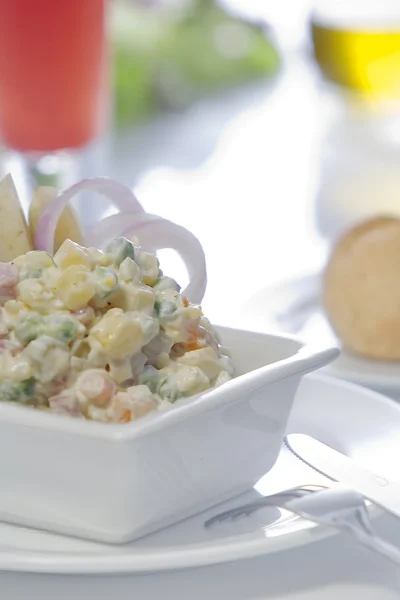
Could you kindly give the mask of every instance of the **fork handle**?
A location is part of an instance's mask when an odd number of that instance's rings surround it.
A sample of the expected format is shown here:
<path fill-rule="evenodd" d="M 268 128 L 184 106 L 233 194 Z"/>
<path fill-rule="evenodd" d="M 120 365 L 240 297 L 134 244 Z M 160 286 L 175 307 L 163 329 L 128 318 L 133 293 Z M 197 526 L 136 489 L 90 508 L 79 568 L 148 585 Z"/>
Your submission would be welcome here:
<path fill-rule="evenodd" d="M 400 565 L 400 549 L 383 539 L 373 530 L 367 514 L 360 511 L 355 518 L 342 515 L 338 516 L 328 524 L 338 531 L 347 535 L 355 540 L 360 544 L 374 552 L 381 555 L 390 560 L 399 567 Z M 311 518 L 307 515 L 301 515 L 307 518 Z"/>
<path fill-rule="evenodd" d="M 342 513 L 336 515 L 334 519 L 327 520 L 322 518 L 318 518 L 313 519 L 313 515 L 306 514 L 300 510 L 296 513 L 303 517 L 329 526 L 350 537 L 365 547 L 376 553 L 381 555 L 390 560 L 398 566 L 400 566 L 400 549 L 388 542 L 382 539 L 373 529 L 369 520 L 368 513 L 361 510 L 354 514 L 347 515 Z M 288 505 L 289 510 L 292 510 L 292 506 Z"/>
<path fill-rule="evenodd" d="M 400 550 L 392 544 L 384 540 L 379 536 L 372 532 L 369 533 L 359 530 L 352 529 L 351 535 L 360 543 L 372 551 L 385 557 L 390 560 L 398 566 L 400 566 Z"/>

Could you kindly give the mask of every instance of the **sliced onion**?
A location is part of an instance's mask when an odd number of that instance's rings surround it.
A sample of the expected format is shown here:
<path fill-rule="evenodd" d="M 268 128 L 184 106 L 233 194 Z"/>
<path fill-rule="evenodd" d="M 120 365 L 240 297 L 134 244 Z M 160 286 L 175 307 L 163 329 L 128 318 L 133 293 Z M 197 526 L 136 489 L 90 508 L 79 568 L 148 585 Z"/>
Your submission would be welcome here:
<path fill-rule="evenodd" d="M 95 178 L 85 179 L 61 192 L 47 207 L 44 211 L 39 220 L 35 235 L 35 248 L 39 250 L 44 250 L 52 254 L 54 245 L 54 236 L 57 225 L 64 209 L 70 200 L 78 193 L 82 191 L 90 191 L 99 193 L 109 199 L 113 204 L 117 208 L 122 212 L 128 212 L 138 214 L 142 214 L 144 210 L 131 190 L 124 185 L 108 177 L 97 177 Z"/>
<path fill-rule="evenodd" d="M 159 250 L 168 248 L 176 251 L 182 258 L 187 268 L 189 276 L 189 284 L 183 292 L 192 302 L 200 303 L 204 295 L 207 283 L 206 263 L 203 249 L 198 239 L 188 230 L 172 222 L 155 215 L 147 213 L 137 214 L 130 212 L 112 215 L 104 219 L 94 226 L 87 238 L 87 245 L 97 247 L 104 247 L 108 241 L 118 236 L 132 237 L 134 235 L 138 237 L 143 248 L 150 252 L 155 253 Z"/>
<path fill-rule="evenodd" d="M 102 249 L 111 241 L 117 237 L 122 236 L 125 229 L 130 225 L 134 226 L 137 221 L 142 219 L 148 215 L 148 213 L 143 213 L 139 214 L 136 212 L 128 211 L 111 215 L 102 219 L 86 232 L 85 237 L 85 242 L 87 247 L 93 247 Z"/>
<path fill-rule="evenodd" d="M 78 193 L 82 191 L 89 191 L 96 192 L 108 198 L 120 212 L 103 219 L 92 228 L 85 236 L 85 245 L 101 248 L 114 238 L 120 236 L 130 237 L 137 235 L 141 243 L 146 250 L 155 254 L 158 250 L 169 248 L 177 251 L 185 263 L 188 270 L 190 282 L 184 292 L 193 302 L 201 302 L 205 292 L 207 281 L 205 257 L 201 244 L 195 236 L 183 227 L 157 216 L 146 213 L 130 189 L 117 181 L 106 177 L 98 177 L 83 180 L 60 193 L 46 208 L 40 217 L 35 234 L 35 249 L 44 250 L 52 254 L 54 246 L 54 236 L 58 222 L 69 201 Z"/>

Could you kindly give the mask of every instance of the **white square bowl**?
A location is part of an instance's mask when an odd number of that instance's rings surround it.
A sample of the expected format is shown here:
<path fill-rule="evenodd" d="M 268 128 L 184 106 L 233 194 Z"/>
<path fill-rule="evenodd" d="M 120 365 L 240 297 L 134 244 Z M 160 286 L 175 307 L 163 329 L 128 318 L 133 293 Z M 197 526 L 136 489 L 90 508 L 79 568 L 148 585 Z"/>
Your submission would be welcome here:
<path fill-rule="evenodd" d="M 338 352 L 335 348 L 315 349 L 291 338 L 220 328 L 222 342 L 231 349 L 238 376 L 220 387 L 177 403 L 170 411 L 153 413 L 131 424 L 106 424 L 75 419 L 0 402 L 0 520 L 111 543 L 128 542 L 234 496 L 248 489 L 272 467 L 277 458 L 297 387 L 303 375 L 325 365 L 337 357 Z"/>

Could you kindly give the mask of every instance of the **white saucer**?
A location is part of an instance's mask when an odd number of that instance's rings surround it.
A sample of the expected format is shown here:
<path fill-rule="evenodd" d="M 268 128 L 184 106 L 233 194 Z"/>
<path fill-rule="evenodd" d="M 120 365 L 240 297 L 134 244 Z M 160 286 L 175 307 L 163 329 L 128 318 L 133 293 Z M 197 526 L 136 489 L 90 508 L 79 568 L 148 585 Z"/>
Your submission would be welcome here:
<path fill-rule="evenodd" d="M 242 307 L 241 314 L 243 316 L 242 327 L 258 331 L 278 331 L 293 334 L 306 341 L 322 341 L 332 344 L 340 345 L 327 320 L 320 302 L 321 292 L 321 273 L 312 273 L 272 286 L 263 289 L 248 299 Z M 397 399 L 400 399 L 400 363 L 370 360 L 342 350 L 340 357 L 324 369 L 325 373 L 335 377 L 339 377 L 374 389 Z"/>
<path fill-rule="evenodd" d="M 121 546 L 109 546 L 36 531 L 5 524 L 0 525 L 0 570 L 49 574 L 106 574 L 156 572 L 217 564 L 274 553 L 310 543 L 329 535 L 329 531 L 322 527 L 315 527 L 303 520 L 280 514 L 277 509 L 266 509 L 253 516 L 207 530 L 203 526 L 205 520 L 231 506 L 239 504 L 255 494 L 252 490 L 246 495 L 129 545 Z M 386 398 L 368 390 L 337 380 L 314 375 L 304 379 L 298 392 L 289 425 L 289 430 L 309 433 L 318 437 L 386 476 L 393 477 L 397 469 L 397 457 L 400 447 L 400 407 Z M 283 449 L 277 464 L 257 485 L 258 492 L 266 494 L 299 484 L 316 483 L 324 479 Z M 0 571 L 0 589 L 3 575 Z M 364 419 L 360 425 L 360 414 Z"/>

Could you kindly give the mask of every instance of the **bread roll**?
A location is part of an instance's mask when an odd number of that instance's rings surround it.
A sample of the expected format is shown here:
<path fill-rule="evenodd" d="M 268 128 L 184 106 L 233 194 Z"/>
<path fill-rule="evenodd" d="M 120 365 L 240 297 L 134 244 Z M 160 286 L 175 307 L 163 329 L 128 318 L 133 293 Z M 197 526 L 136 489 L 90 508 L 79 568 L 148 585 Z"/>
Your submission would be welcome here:
<path fill-rule="evenodd" d="M 334 329 L 346 348 L 367 357 L 393 361 L 400 360 L 400 219 L 389 217 L 379 217 L 360 224 L 349 231 L 340 239 L 333 251 L 326 269 L 324 280 L 324 293 L 323 300 L 328 317 Z"/>

